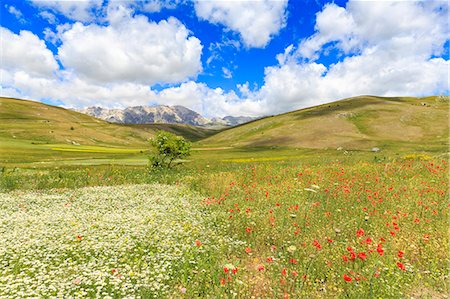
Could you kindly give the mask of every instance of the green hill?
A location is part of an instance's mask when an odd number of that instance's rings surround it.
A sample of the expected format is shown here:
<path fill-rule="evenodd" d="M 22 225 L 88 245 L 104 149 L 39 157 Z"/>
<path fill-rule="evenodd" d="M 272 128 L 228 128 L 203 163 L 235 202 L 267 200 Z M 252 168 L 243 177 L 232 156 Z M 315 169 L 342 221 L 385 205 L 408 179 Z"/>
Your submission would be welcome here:
<path fill-rule="evenodd" d="M 197 144 L 204 146 L 231 146 L 238 147 L 283 146 L 309 148 L 335 148 L 369 150 L 374 147 L 395 149 L 444 150 L 448 148 L 449 125 L 449 106 L 448 97 L 439 97 L 435 96 L 427 98 L 359 96 L 338 101 L 331 103 L 264 118 L 229 129 L 201 141 Z"/>
<path fill-rule="evenodd" d="M 212 129 L 200 127 L 184 124 L 170 124 L 157 123 L 153 124 L 128 124 L 122 125 L 131 128 L 136 128 L 142 130 L 147 130 L 153 132 L 158 130 L 162 130 L 170 132 L 174 134 L 182 136 L 188 140 L 193 142 L 201 140 L 213 135 L 221 131 L 220 129 Z"/>
<path fill-rule="evenodd" d="M 44 104 L 39 102 L 0 97 L 0 164 L 10 164 L 41 161 L 43 162 L 73 159 L 94 159 L 103 158 L 107 159 L 126 158 L 135 159 L 136 153 L 141 154 L 149 148 L 148 139 L 152 137 L 157 130 L 166 130 L 183 136 L 190 140 L 194 141 L 217 132 L 216 131 L 185 125 L 170 125 L 166 124 L 144 125 L 123 125 L 110 123 L 71 110 Z M 146 157 L 140 157 L 144 162 Z"/>

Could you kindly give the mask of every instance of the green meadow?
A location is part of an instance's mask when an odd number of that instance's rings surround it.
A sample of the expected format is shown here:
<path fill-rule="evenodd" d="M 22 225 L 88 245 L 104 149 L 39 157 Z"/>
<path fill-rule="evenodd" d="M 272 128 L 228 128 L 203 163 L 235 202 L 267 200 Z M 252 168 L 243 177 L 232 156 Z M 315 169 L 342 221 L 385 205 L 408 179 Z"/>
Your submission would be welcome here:
<path fill-rule="evenodd" d="M 447 298 L 449 291 L 448 202 L 448 102 L 439 97 L 418 98 L 392 98 L 365 97 L 350 99 L 258 120 L 219 132 L 178 125 L 128 126 L 110 124 L 78 113 L 33 102 L 1 98 L 0 115 L 0 232 L 0 298 L 40 297 L 53 298 L 341 298 Z M 192 155 L 175 169 L 152 171 L 148 167 L 149 139 L 158 129 L 175 132 L 193 142 Z"/>

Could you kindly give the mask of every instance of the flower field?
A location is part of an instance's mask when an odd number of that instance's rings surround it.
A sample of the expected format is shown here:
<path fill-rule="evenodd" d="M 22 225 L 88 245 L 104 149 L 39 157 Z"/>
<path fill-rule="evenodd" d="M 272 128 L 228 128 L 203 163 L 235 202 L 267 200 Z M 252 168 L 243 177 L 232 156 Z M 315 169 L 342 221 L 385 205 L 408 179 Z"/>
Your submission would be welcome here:
<path fill-rule="evenodd" d="M 354 161 L 339 162 L 330 159 L 322 163 L 273 161 L 266 163 L 240 163 L 228 168 L 222 165 L 197 170 L 195 176 L 190 173 L 172 185 L 156 184 L 125 185 L 39 191 L 15 191 L 0 194 L 0 298 L 7 298 L 200 298 L 446 298 L 448 292 L 449 238 L 448 163 L 443 160 L 402 160 L 387 163 Z"/>
<path fill-rule="evenodd" d="M 192 208 L 192 197 L 181 188 L 154 184 L 111 187 L 93 187 L 60 192 L 25 193 L 18 191 L 0 195 L 0 262 L 0 298 L 7 298 L 84 298 L 88 297 L 115 298 L 165 298 L 183 294 L 185 285 L 196 286 L 197 295 L 205 291 L 215 272 L 200 270 L 215 264 L 210 252 L 220 250 L 220 244 L 227 244 L 227 248 L 240 247 L 241 243 L 217 236 L 214 230 L 209 227 L 211 218 L 198 208 Z"/>
<path fill-rule="evenodd" d="M 226 267 L 218 280 L 226 294 L 245 293 L 244 297 L 287 298 L 332 298 L 341 297 L 364 298 L 445 298 L 449 292 L 448 285 L 449 276 L 448 217 L 448 165 L 446 161 L 407 161 L 388 163 L 357 162 L 353 164 L 342 164 L 337 162 L 315 165 L 253 165 L 231 174 L 218 175 L 215 179 L 227 186 L 219 196 L 205 198 L 203 204 L 214 210 L 226 211 L 230 235 L 248 243 L 226 262 L 238 267 L 237 275 L 233 275 Z M 244 280 L 245 284 L 239 284 L 239 280 Z"/>

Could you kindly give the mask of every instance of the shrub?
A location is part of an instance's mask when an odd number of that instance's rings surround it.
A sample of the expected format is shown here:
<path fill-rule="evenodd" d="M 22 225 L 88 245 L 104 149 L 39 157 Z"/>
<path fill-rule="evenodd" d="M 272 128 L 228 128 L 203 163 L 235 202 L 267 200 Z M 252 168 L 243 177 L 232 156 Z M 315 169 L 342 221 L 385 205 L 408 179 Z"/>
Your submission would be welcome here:
<path fill-rule="evenodd" d="M 152 168 L 171 168 L 179 164 L 181 162 L 179 160 L 184 158 L 190 155 L 191 144 L 182 137 L 168 132 L 162 131 L 158 131 L 154 138 L 150 139 L 150 143 L 154 149 L 151 153 L 149 157 L 149 163 Z"/>

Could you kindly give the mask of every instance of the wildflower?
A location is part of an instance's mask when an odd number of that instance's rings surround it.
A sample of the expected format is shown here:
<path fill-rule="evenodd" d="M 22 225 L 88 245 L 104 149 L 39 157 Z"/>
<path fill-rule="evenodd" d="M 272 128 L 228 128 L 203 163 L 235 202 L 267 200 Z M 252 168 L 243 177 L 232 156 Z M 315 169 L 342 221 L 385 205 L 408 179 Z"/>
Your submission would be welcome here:
<path fill-rule="evenodd" d="M 292 271 L 292 275 L 295 277 L 299 276 L 298 275 L 298 272 L 296 271 Z"/>
<path fill-rule="evenodd" d="M 245 251 L 248 255 L 251 251 L 252 250 L 248 247 L 247 248 L 246 246 Z"/>
<path fill-rule="evenodd" d="M 343 277 L 345 281 L 350 282 L 352 281 L 352 278 L 346 274 L 344 274 Z"/>
<path fill-rule="evenodd" d="M 365 241 L 366 244 L 371 244 L 372 243 L 372 239 L 371 238 L 367 238 Z"/>
<path fill-rule="evenodd" d="M 357 237 L 360 237 L 364 235 L 365 231 L 361 228 L 356 232 Z"/>
<path fill-rule="evenodd" d="M 83 237 L 81 235 L 77 235 L 76 237 L 77 241 L 82 241 Z"/>
<path fill-rule="evenodd" d="M 319 251 L 322 247 L 321 244 L 316 240 L 314 240 L 313 244 Z"/>
<path fill-rule="evenodd" d="M 406 269 L 404 265 L 405 264 L 403 264 L 399 262 L 397 262 L 397 267 L 399 268 L 403 271 L 407 270 Z"/>
<path fill-rule="evenodd" d="M 286 268 L 284 268 L 281 273 L 283 275 L 281 276 L 286 276 L 287 275 L 287 271 Z"/>
<path fill-rule="evenodd" d="M 202 244 L 200 240 L 196 239 L 195 241 L 195 245 L 198 247 L 200 247 Z"/>
<path fill-rule="evenodd" d="M 296 249 L 296 246 L 292 245 L 288 247 L 287 250 L 288 252 L 292 254 L 292 253 L 296 251 L 297 247 Z"/>
<path fill-rule="evenodd" d="M 343 255 L 342 257 L 345 262 L 348 262 L 349 260 L 347 256 Z"/>
<path fill-rule="evenodd" d="M 403 258 L 404 252 L 402 251 L 398 251 L 398 256 L 399 258 Z"/>
<path fill-rule="evenodd" d="M 266 261 L 269 263 L 273 262 L 273 258 L 272 257 L 268 257 Z"/>
<path fill-rule="evenodd" d="M 384 251 L 382 247 L 382 245 L 380 242 L 377 247 L 377 251 L 381 257 L 383 255 Z"/>
<path fill-rule="evenodd" d="M 225 278 L 222 278 L 220 281 L 221 286 L 222 285 L 225 285 L 226 281 Z"/>
<path fill-rule="evenodd" d="M 224 273 L 228 273 L 229 271 L 230 270 L 226 267 L 223 268 L 224 272 Z"/>
<path fill-rule="evenodd" d="M 367 256 L 364 252 L 360 252 L 359 254 L 358 252 L 358 257 L 363 260 L 364 260 L 368 257 Z"/>
<path fill-rule="evenodd" d="M 250 233 L 251 232 L 251 228 L 249 227 L 247 227 L 246 230 L 247 233 Z"/>
<path fill-rule="evenodd" d="M 261 264 L 258 268 L 258 271 L 264 271 L 265 269 L 266 268 L 262 265 Z"/>
<path fill-rule="evenodd" d="M 186 293 L 187 289 L 185 287 L 181 287 L 180 290 L 181 293 L 184 294 Z"/>

